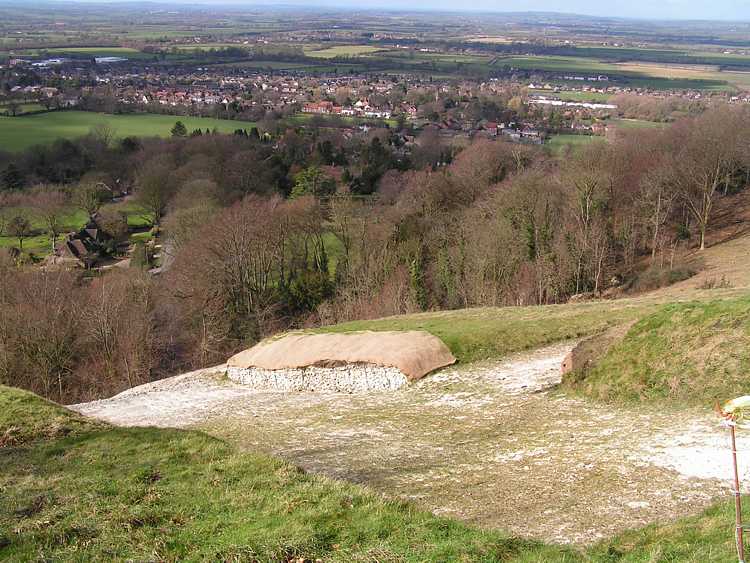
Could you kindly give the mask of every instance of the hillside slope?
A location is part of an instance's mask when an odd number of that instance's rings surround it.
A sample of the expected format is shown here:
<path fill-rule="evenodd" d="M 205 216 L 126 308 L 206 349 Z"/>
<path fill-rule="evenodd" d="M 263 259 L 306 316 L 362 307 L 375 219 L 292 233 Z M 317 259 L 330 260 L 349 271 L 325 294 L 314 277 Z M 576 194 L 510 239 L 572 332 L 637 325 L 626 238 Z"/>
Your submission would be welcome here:
<path fill-rule="evenodd" d="M 721 198 L 717 201 L 707 237 L 707 248 L 703 251 L 693 249 L 688 252 L 686 258 L 687 265 L 697 273 L 692 277 L 660 291 L 666 297 L 681 298 L 689 295 L 696 290 L 701 290 L 721 288 L 726 289 L 740 289 L 750 287 L 750 218 L 750 191 L 746 190 L 735 195 Z"/>
<path fill-rule="evenodd" d="M 508 537 L 500 533 L 476 530 L 452 520 L 436 517 L 407 503 L 387 500 L 363 488 L 307 474 L 287 463 L 264 455 L 240 454 L 225 443 L 202 433 L 148 428 L 117 428 L 94 423 L 21 390 L 0 386 L 0 467 L 0 489 L 4 496 L 0 508 L 0 559 L 5 561 L 60 560 L 301 561 L 556 561 L 573 561 L 579 559 L 572 551 Z"/>
<path fill-rule="evenodd" d="M 363 488 L 304 473 L 286 462 L 265 456 L 239 453 L 225 443 L 198 432 L 139 428 L 114 428 L 81 417 L 23 391 L 0 386 L 0 465 L 0 490 L 4 491 L 0 511 L 0 559 L 5 561 L 52 560 L 218 560 L 272 562 L 355 561 L 406 562 L 449 561 L 480 562 L 533 562 L 590 563 L 668 561 L 697 563 L 733 561 L 734 548 L 731 531 L 732 509 L 729 501 L 713 507 L 702 514 L 625 533 L 582 551 L 512 538 L 498 532 L 473 529 L 450 519 L 436 517 L 405 502 L 389 501 Z M 529 524 L 540 516 L 538 512 L 529 510 L 525 516 Z"/>
<path fill-rule="evenodd" d="M 750 392 L 750 296 L 731 299 L 664 304 L 658 311 L 648 314 L 629 329 L 622 340 L 617 342 L 590 368 L 571 375 L 566 381 L 566 387 L 598 400 L 643 401 L 668 401 L 680 404 L 693 404 L 705 407 Z"/>

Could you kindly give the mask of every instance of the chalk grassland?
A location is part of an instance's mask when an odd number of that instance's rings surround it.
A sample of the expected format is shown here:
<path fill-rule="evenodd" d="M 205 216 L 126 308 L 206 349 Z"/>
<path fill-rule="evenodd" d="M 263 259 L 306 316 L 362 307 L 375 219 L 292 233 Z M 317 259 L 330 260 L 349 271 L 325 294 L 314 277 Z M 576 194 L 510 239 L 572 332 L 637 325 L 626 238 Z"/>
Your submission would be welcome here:
<path fill-rule="evenodd" d="M 152 428 L 118 428 L 86 419 L 24 391 L 0 386 L 0 482 L 4 502 L 0 504 L 0 560 L 18 562 L 42 557 L 57 560 L 227 560 L 288 561 L 320 559 L 333 562 L 398 561 L 406 563 L 428 561 L 536 562 L 579 563 L 678 561 L 697 563 L 732 561 L 731 505 L 724 502 L 698 515 L 625 533 L 586 549 L 551 545 L 515 537 L 499 531 L 478 529 L 448 518 L 434 516 L 413 503 L 389 498 L 365 488 L 302 471 L 288 463 L 266 455 L 249 453 L 201 432 Z M 486 491 L 486 483 L 497 483 L 489 473 L 464 491 Z"/>
<path fill-rule="evenodd" d="M 621 341 L 617 342 L 593 368 L 568 379 L 567 387 L 598 400 L 637 403 L 648 401 L 664 403 L 710 405 L 747 393 L 748 383 L 747 367 L 750 363 L 750 300 L 747 296 L 740 299 L 670 304 L 645 317 L 632 327 Z"/>
<path fill-rule="evenodd" d="M 201 433 L 149 428 L 113 428 L 75 415 L 26 392 L 0 386 L 0 458 L 4 469 L 0 476 L 4 500 L 0 505 L 0 558 L 7 561 L 28 561 L 42 554 L 57 560 L 227 560 L 288 561 L 323 559 L 327 561 L 578 561 L 574 551 L 510 537 L 500 532 L 476 530 L 451 519 L 437 517 L 408 503 L 385 498 L 362 487 L 307 474 L 288 463 L 267 456 L 240 453 L 222 441 Z"/>
<path fill-rule="evenodd" d="M 355 321 L 318 329 L 325 332 L 347 332 L 363 330 L 424 330 L 442 339 L 461 363 L 468 363 L 491 359 L 502 358 L 513 353 L 537 348 L 560 341 L 569 340 L 600 332 L 608 328 L 640 317 L 656 308 L 660 302 L 657 298 L 638 299 L 533 307 L 482 308 L 407 315 L 367 321 Z"/>
<path fill-rule="evenodd" d="M 0 117 L 0 150 L 15 152 L 37 145 L 49 143 L 61 138 L 70 139 L 86 135 L 94 126 L 105 125 L 111 127 L 117 137 L 136 136 L 150 136 L 169 137 L 171 129 L 178 120 L 183 122 L 189 132 L 195 129 L 210 130 L 216 129 L 223 133 L 230 133 L 238 129 L 248 129 L 254 126 L 253 122 L 177 116 L 145 114 L 131 114 L 115 115 L 78 111 L 60 111 L 17 117 Z"/>

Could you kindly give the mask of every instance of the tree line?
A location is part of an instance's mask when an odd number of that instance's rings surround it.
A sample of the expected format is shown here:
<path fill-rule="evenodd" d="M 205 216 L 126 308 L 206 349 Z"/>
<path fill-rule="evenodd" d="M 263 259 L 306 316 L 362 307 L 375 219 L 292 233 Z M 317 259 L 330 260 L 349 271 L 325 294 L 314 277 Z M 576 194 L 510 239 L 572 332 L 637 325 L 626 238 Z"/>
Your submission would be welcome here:
<path fill-rule="evenodd" d="M 623 131 L 616 136 L 554 157 L 539 147 L 481 139 L 460 150 L 447 146 L 426 150 L 436 137 L 412 147 L 408 157 L 394 132 L 376 129 L 361 137 L 347 138 L 335 130 L 289 130 L 271 143 L 247 135 L 216 135 L 120 141 L 98 138 L 59 143 L 38 154 L 25 153 L 9 162 L 18 170 L 12 193 L 36 194 L 41 182 L 61 184 L 78 198 L 92 176 L 127 188 L 161 230 L 160 242 L 170 265 L 156 278 L 136 268 L 104 273 L 67 272 L 20 265 L 7 254 L 0 264 L 0 381 L 25 387 L 62 402 L 92 399 L 181 370 L 219 363 L 232 353 L 280 330 L 419 311 L 469 307 L 561 303 L 578 296 L 611 296 L 656 287 L 687 275 L 680 256 L 689 249 L 697 252 L 709 244 L 716 203 L 745 189 L 750 179 L 750 113 L 743 107 L 717 107 L 662 129 Z"/>

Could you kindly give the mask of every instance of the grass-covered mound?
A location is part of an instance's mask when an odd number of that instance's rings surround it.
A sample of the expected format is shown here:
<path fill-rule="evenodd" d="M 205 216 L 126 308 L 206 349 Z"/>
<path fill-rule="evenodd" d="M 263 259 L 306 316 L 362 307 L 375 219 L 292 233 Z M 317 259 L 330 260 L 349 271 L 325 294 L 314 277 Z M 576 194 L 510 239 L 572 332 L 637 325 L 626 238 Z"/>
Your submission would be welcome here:
<path fill-rule="evenodd" d="M 566 386 L 593 398 L 608 401 L 673 401 L 678 403 L 711 406 L 716 402 L 750 393 L 750 296 L 718 301 L 679 303 L 665 305 L 635 323 L 621 340 L 617 342 L 588 370 L 571 374 L 564 382 Z"/>
<path fill-rule="evenodd" d="M 198 432 L 143 428 L 121 429 L 90 422 L 29 393 L 0 386 L 0 437 L 10 430 L 19 438 L 0 447 L 0 560 L 150 560 L 273 561 L 307 560 L 348 561 L 575 561 L 579 556 L 570 550 L 507 537 L 501 533 L 473 529 L 456 521 L 436 517 L 405 502 L 389 501 L 360 487 L 306 474 L 281 460 L 238 452 L 225 443 Z"/>

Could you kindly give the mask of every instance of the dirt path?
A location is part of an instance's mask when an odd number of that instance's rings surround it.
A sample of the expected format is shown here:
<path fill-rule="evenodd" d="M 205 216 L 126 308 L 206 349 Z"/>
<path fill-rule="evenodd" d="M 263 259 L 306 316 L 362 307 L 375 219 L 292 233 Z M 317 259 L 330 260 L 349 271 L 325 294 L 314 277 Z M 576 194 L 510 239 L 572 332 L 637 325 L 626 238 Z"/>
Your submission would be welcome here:
<path fill-rule="evenodd" d="M 698 511 L 719 495 L 727 495 L 727 450 L 724 435 L 710 414 L 698 411 L 656 412 L 610 408 L 560 394 L 549 388 L 559 382 L 559 364 L 572 345 L 566 343 L 500 361 L 446 369 L 400 391 L 354 395 L 315 393 L 262 393 L 231 383 L 217 374 L 221 369 L 204 370 L 136 388 L 111 399 L 75 406 L 77 411 L 122 425 L 151 425 L 201 428 L 246 448 L 277 454 L 311 471 L 366 484 L 387 494 L 409 498 L 429 509 L 483 526 L 502 528 L 521 535 L 562 542 L 588 543 L 625 529 Z M 743 438 L 739 449 L 750 450 L 750 441 Z M 750 467 L 743 463 L 743 472 L 750 477 Z"/>

